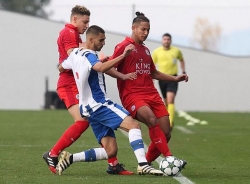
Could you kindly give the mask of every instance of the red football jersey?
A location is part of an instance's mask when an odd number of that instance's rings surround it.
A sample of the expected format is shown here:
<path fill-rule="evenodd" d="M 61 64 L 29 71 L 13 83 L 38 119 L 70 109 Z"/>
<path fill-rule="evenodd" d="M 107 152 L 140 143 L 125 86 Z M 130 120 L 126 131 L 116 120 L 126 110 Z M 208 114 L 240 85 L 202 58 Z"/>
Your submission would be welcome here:
<path fill-rule="evenodd" d="M 153 93 L 158 94 L 158 92 L 154 85 L 153 80 L 151 76 L 151 73 L 156 70 L 156 68 L 151 57 L 150 51 L 149 50 L 146 46 L 138 44 L 136 44 L 132 38 L 126 37 L 125 40 L 118 44 L 115 48 L 113 56 L 109 59 L 115 58 L 123 53 L 126 46 L 130 44 L 134 44 L 135 48 L 130 54 L 129 56 L 128 56 L 116 66 L 118 71 L 125 74 L 133 72 L 136 72 L 137 76 L 137 80 L 124 80 L 118 79 L 117 82 L 120 97 L 123 104 L 124 105 L 129 102 L 126 102 L 127 97 L 129 94 L 131 99 L 131 95 L 134 95 L 134 97 L 139 96 L 145 96 L 155 94 Z"/>
<path fill-rule="evenodd" d="M 82 43 L 82 41 L 79 33 L 77 27 L 76 27 L 71 24 L 66 24 L 64 29 L 61 30 L 59 34 L 59 36 L 57 40 L 58 49 L 59 57 L 59 63 L 61 63 L 68 57 L 67 50 L 71 49 L 72 48 L 77 48 L 79 47 L 79 43 Z M 67 70 L 61 73 L 60 74 L 60 75 L 57 86 L 59 87 L 64 85 L 67 84 L 67 85 L 73 82 L 74 82 L 74 78 L 73 74 L 71 70 Z"/>

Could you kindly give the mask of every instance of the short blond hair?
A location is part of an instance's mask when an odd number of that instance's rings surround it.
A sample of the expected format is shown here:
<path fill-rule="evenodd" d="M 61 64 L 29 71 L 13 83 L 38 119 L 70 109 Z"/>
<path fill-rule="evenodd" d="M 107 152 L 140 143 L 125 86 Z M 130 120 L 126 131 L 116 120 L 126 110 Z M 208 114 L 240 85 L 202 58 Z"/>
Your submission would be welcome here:
<path fill-rule="evenodd" d="M 85 15 L 90 16 L 90 11 L 84 6 L 76 5 L 76 6 L 72 8 L 71 12 L 71 16 L 78 15 Z"/>

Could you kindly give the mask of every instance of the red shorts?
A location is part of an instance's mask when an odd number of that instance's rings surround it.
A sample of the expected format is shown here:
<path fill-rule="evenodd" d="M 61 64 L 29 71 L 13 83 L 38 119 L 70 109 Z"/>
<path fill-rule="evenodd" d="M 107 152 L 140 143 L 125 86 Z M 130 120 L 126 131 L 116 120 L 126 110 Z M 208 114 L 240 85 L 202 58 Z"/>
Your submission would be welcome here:
<path fill-rule="evenodd" d="M 124 99 L 127 99 L 123 102 L 122 102 L 125 109 L 129 111 L 132 117 L 135 118 L 138 109 L 143 106 L 147 106 L 152 110 L 155 115 L 157 119 L 162 117 L 165 116 L 169 116 L 169 114 L 163 101 L 160 95 L 158 94 L 155 94 L 151 95 L 147 95 L 145 99 L 145 95 L 139 96 L 141 95 L 135 95 L 137 96 L 131 95 L 127 95 L 129 96 Z"/>
<path fill-rule="evenodd" d="M 61 86 L 57 88 L 57 92 L 59 97 L 65 104 L 67 108 L 68 108 L 73 105 L 78 104 L 79 104 L 79 95 L 77 87 L 75 83 L 75 82 L 69 85 Z"/>

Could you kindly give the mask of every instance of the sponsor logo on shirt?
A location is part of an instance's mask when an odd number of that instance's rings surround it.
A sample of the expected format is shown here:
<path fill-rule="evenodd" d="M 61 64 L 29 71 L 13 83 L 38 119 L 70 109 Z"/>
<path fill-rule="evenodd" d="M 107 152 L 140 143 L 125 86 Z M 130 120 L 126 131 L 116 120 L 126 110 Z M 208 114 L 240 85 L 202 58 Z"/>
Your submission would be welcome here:
<path fill-rule="evenodd" d="M 151 73 L 150 70 L 150 64 L 148 63 L 143 63 L 143 59 L 139 59 L 139 62 L 136 63 L 136 74 L 150 74 Z"/>

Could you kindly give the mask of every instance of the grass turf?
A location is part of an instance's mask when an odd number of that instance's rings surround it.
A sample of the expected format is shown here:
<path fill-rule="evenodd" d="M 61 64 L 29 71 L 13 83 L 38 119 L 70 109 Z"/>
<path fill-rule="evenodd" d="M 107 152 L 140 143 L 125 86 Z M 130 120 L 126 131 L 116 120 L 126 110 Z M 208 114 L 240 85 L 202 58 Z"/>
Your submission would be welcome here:
<path fill-rule="evenodd" d="M 123 176 L 109 175 L 105 172 L 107 165 L 107 161 L 101 161 L 90 163 L 76 163 L 70 167 L 60 176 L 51 174 L 42 158 L 43 152 L 48 151 L 61 135 L 72 122 L 71 118 L 67 111 L 63 110 L 50 111 L 49 109 L 44 111 L 0 111 L 0 183 L 3 184 L 37 184 L 49 183 L 72 184 L 76 183 L 95 184 L 114 184 L 112 183 L 126 184 L 130 182 L 131 184 L 162 183 L 174 184 L 179 182 L 170 177 L 141 176 L 137 175 L 129 176 Z M 208 121 L 208 125 L 202 125 L 186 126 L 187 120 L 176 116 L 175 125 L 181 126 L 190 130 L 194 134 L 186 134 L 175 128 L 172 133 L 172 138 L 169 145 L 173 154 L 177 157 L 188 161 L 188 165 L 181 173 L 188 178 L 194 183 L 225 183 L 229 184 L 242 183 L 249 183 L 250 179 L 249 170 L 250 141 L 249 137 L 250 127 L 250 113 L 212 113 L 190 112 L 191 115 L 199 119 Z M 119 149 L 118 156 L 120 162 L 125 164 L 127 169 L 136 172 L 137 162 L 126 137 L 118 131 L 116 132 Z M 90 127 L 71 147 L 66 149 L 71 152 L 79 152 L 94 147 L 99 147 Z M 147 128 L 142 124 L 143 138 L 147 145 L 149 142 Z M 157 162 L 153 166 L 158 167 Z"/>

